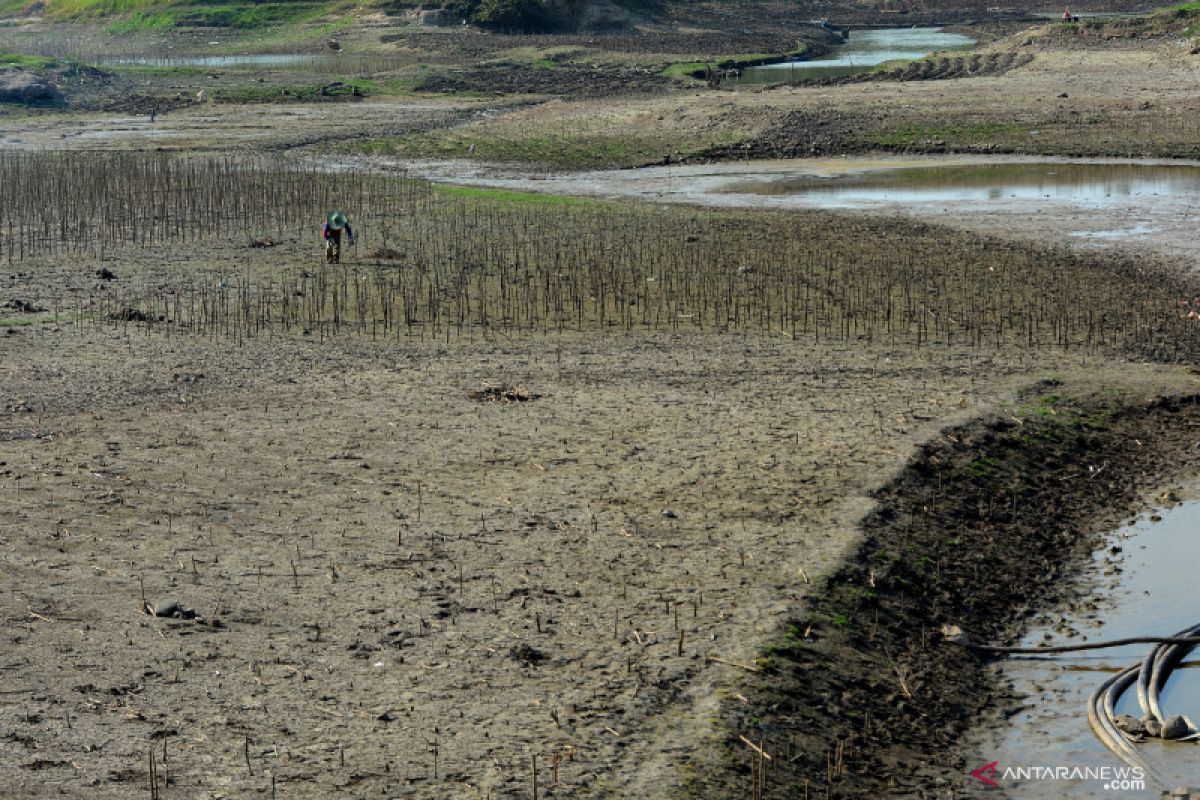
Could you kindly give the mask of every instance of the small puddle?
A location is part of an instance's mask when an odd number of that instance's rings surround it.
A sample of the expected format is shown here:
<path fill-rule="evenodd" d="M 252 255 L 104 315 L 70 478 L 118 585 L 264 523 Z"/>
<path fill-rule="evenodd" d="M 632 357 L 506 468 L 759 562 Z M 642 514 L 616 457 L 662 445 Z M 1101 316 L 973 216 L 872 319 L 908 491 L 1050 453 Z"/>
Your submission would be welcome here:
<path fill-rule="evenodd" d="M 866 204 L 916 204 L 945 202 L 1012 200 L 1025 201 L 1051 200 L 1093 207 L 1127 203 L 1132 199 L 1160 196 L 1193 196 L 1200 191 L 1200 167 L 1191 165 L 1033 163 L 967 164 L 881 170 L 831 176 L 807 175 L 731 183 L 724 192 L 803 197 L 826 207 L 851 207 Z"/>
<path fill-rule="evenodd" d="M 117 66 L 128 65 L 163 67 L 200 66 L 209 67 L 273 66 L 277 67 L 322 65 L 329 60 L 327 56 L 298 54 L 259 54 L 253 55 L 181 56 L 141 56 L 101 57 L 95 60 L 97 64 Z"/>
<path fill-rule="evenodd" d="M 940 27 L 853 30 L 846 44 L 837 46 L 830 54 L 808 60 L 744 68 L 738 76 L 727 80 L 729 84 L 761 85 L 784 81 L 845 76 L 867 71 L 883 63 L 891 61 L 909 61 L 922 58 L 936 51 L 971 49 L 976 40 L 964 35 L 946 32 Z"/>
<path fill-rule="evenodd" d="M 1192 500 L 1143 518 L 1113 534 L 1104 550 L 1098 552 L 1082 587 L 1092 593 L 1055 621 L 1035 625 L 1020 645 L 1030 647 L 1052 639 L 1057 643 L 1077 643 L 1156 635 L 1169 636 L 1200 621 L 1195 581 L 1200 543 L 1200 502 Z M 980 735 L 976 749 L 980 765 L 997 761 L 998 781 L 1010 798 L 1159 797 L 1158 791 L 1148 780 L 1145 790 L 1106 791 L 1101 780 L 999 779 L 1006 767 L 1116 768 L 1124 765 L 1094 737 L 1086 719 L 1086 700 L 1109 675 L 1144 658 L 1153 645 L 1130 646 L 1045 657 L 1013 656 L 1002 662 L 1001 671 L 1028 700 L 1025 708 L 1006 722 L 1003 730 Z M 1142 757 L 1168 781 L 1170 788 L 1200 785 L 1200 743 L 1175 743 L 1152 739 L 1135 746 Z M 1200 722 L 1200 658 L 1194 650 L 1174 673 L 1160 698 L 1165 714 L 1182 714 Z M 1141 717 L 1133 686 L 1123 696 L 1116 712 Z"/>

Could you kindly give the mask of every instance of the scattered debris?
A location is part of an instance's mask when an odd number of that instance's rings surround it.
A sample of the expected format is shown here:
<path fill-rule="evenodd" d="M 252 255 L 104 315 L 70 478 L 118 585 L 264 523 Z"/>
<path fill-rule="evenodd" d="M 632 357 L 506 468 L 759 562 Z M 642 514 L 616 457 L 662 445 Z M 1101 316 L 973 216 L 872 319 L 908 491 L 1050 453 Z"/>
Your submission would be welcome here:
<path fill-rule="evenodd" d="M 161 618 L 191 620 L 201 624 L 208 624 L 215 628 L 220 628 L 224 627 L 223 623 L 217 619 L 209 621 L 196 611 L 185 606 L 177 601 L 162 601 L 155 605 L 151 605 L 148 601 L 143 603 L 143 610 L 145 614 Z"/>
<path fill-rule="evenodd" d="M 480 389 L 468 393 L 469 398 L 478 402 L 525 402 L 539 399 L 541 395 L 534 394 L 523 384 L 518 384 L 514 386 L 498 383 L 485 383 Z"/>
<path fill-rule="evenodd" d="M 282 243 L 277 240 L 268 238 L 264 239 L 252 239 L 248 246 L 251 248 L 268 248 L 277 246 Z"/>
<path fill-rule="evenodd" d="M 138 309 L 127 307 L 126 308 L 110 313 L 109 318 L 115 321 L 138 322 L 142 322 L 163 321 L 161 316 L 156 319 L 150 315 Z"/>
<path fill-rule="evenodd" d="M 23 313 L 38 313 L 47 311 L 47 309 L 30 302 L 18 299 L 14 299 L 0 306 L 0 308 L 8 308 Z"/>
<path fill-rule="evenodd" d="M 375 250 L 368 254 L 368 258 L 380 260 L 398 260 L 403 257 L 403 253 L 393 248 L 386 246 Z"/>
<path fill-rule="evenodd" d="M 107 268 L 104 267 L 96 271 L 96 276 L 102 280 L 117 280 L 117 275 Z"/>
<path fill-rule="evenodd" d="M 532 666 L 546 660 L 547 656 L 540 651 L 526 644 L 522 643 L 512 648 L 509 653 L 509 657 L 515 660 Z"/>

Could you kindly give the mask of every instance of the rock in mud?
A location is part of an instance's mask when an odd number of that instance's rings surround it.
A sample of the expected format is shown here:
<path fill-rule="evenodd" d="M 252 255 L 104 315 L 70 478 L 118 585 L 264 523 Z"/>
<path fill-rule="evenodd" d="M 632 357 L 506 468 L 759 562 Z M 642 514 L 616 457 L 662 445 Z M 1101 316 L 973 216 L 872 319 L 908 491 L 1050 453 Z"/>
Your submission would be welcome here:
<path fill-rule="evenodd" d="M 1181 715 L 1174 715 L 1165 719 L 1162 725 L 1161 738 L 1168 740 L 1179 739 L 1188 736 L 1191 732 L 1190 727 Z"/>
<path fill-rule="evenodd" d="M 1146 716 L 1142 721 L 1147 735 L 1153 737 L 1157 737 L 1161 734 L 1162 728 L 1162 724 L 1158 722 L 1158 720 L 1150 716 Z"/>
<path fill-rule="evenodd" d="M 164 601 L 157 604 L 154 609 L 154 615 L 158 617 L 174 617 L 181 607 L 177 601 Z"/>
<path fill-rule="evenodd" d="M 1114 723 L 1121 731 L 1134 736 L 1147 734 L 1146 726 L 1143 721 L 1126 714 L 1114 716 Z"/>

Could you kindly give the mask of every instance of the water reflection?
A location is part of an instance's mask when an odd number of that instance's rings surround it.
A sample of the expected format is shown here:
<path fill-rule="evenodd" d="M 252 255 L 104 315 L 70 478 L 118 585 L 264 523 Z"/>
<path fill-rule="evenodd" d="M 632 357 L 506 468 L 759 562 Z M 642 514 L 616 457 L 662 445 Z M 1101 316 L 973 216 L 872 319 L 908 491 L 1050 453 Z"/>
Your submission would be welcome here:
<path fill-rule="evenodd" d="M 1188 165 L 1018 163 L 924 167 L 884 170 L 829 177 L 806 175 L 732 183 L 724 191 L 777 196 L 797 196 L 831 207 L 878 203 L 913 203 L 1051 199 L 1085 205 L 1101 205 L 1140 197 L 1189 195 L 1200 192 L 1200 167 Z"/>
<path fill-rule="evenodd" d="M 964 35 L 946 32 L 940 27 L 861 30 L 852 31 L 847 43 L 836 47 L 831 54 L 808 60 L 745 68 L 737 78 L 728 81 L 737 84 L 764 84 L 790 80 L 842 76 L 867 71 L 880 64 L 890 61 L 908 61 L 920 59 L 934 51 L 970 49 L 976 40 Z"/>
<path fill-rule="evenodd" d="M 1161 513 L 1161 520 L 1144 519 L 1115 533 L 1107 549 L 1096 556 L 1093 574 L 1100 585 L 1093 596 L 1098 605 L 1093 611 L 1082 607 L 1053 626 L 1034 627 L 1022 643 L 1034 647 L 1048 635 L 1059 642 L 1064 626 L 1079 632 L 1071 641 L 1106 640 L 1149 635 L 1170 635 L 1200 621 L 1200 606 L 1194 599 L 1195 554 L 1200 543 L 1200 502 L 1188 502 Z M 1052 658 L 1013 657 L 1004 662 L 1003 673 L 1014 681 L 1018 692 L 1029 696 L 1028 706 L 1010 720 L 996 743 L 981 745 L 982 757 L 1006 765 L 1114 765 L 1120 763 L 1094 738 L 1085 717 L 1085 700 L 1107 675 L 1142 659 L 1152 645 L 1133 646 L 1063 655 Z M 1200 745 L 1151 740 L 1136 746 L 1141 755 L 1176 786 L 1200 784 Z M 1172 675 L 1160 698 L 1165 713 L 1200 717 L 1200 664 L 1194 652 Z M 1015 781 L 1005 784 L 1008 798 L 1087 798 L 1106 795 L 1097 785 L 1086 782 Z M 1124 695 L 1116 711 L 1141 717 L 1134 690 Z M 1145 796 L 1159 796 L 1148 787 Z"/>

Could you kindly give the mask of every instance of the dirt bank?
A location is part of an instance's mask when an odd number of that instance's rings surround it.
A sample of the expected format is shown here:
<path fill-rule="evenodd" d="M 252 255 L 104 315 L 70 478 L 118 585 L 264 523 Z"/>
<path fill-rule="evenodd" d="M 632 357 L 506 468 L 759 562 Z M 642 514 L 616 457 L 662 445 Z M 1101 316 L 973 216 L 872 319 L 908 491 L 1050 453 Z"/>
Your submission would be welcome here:
<path fill-rule="evenodd" d="M 985 659 L 939 640 L 942 623 L 958 624 L 986 641 L 1011 641 L 1035 610 L 1062 599 L 1067 576 L 1088 558 L 1102 532 L 1142 505 L 1146 491 L 1198 464 L 1195 428 L 1200 420 L 1196 394 L 1161 396 L 1133 389 L 1103 391 L 1047 380 L 1003 412 L 945 431 L 924 446 L 903 473 L 878 494 L 879 508 L 866 520 L 864 538 L 849 561 L 815 588 L 807 606 L 757 663 L 761 668 L 722 709 L 728 732 L 723 763 L 700 769 L 692 789 L 704 797 L 748 790 L 753 753 L 738 736 L 764 743 L 774 757 L 766 773 L 767 797 L 955 797 L 971 786 L 970 765 L 954 746 L 969 726 L 999 724 L 1015 706 L 1005 686 L 991 685 Z"/>

